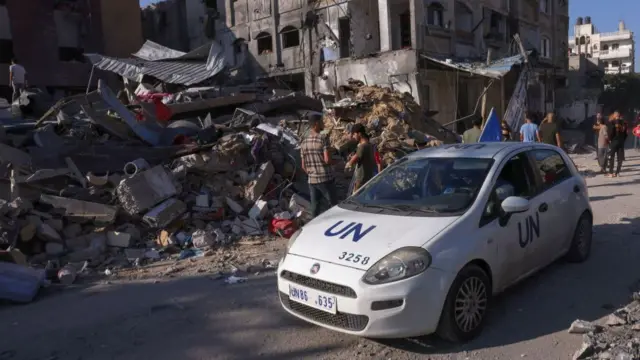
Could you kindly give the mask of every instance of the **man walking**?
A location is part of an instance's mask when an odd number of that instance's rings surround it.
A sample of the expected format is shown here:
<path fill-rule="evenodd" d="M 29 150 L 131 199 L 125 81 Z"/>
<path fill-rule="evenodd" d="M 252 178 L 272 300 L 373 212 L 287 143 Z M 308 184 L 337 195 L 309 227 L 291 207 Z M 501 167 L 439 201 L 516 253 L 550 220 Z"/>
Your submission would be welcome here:
<path fill-rule="evenodd" d="M 621 121 L 620 114 L 617 110 L 610 117 L 608 127 L 608 135 L 609 143 L 607 164 L 609 168 L 606 177 L 618 177 L 620 173 L 622 164 L 625 158 L 624 149 L 625 142 L 627 135 L 627 130 L 625 124 Z M 615 171 L 614 170 L 614 160 L 617 160 Z"/>
<path fill-rule="evenodd" d="M 25 69 L 22 65 L 18 64 L 17 60 L 15 58 L 11 60 L 11 64 L 9 68 L 9 81 L 12 87 L 13 92 L 12 95 L 12 103 L 16 101 L 20 96 L 22 91 L 28 86 L 26 77 L 27 73 Z"/>
<path fill-rule="evenodd" d="M 607 161 L 607 154 L 609 142 L 608 134 L 608 130 L 606 125 L 602 117 L 601 113 L 598 113 L 596 117 L 596 123 L 593 127 L 594 131 L 596 134 L 597 156 L 598 163 L 601 169 L 601 173 L 606 173 Z"/>
<path fill-rule="evenodd" d="M 369 141 L 369 137 L 364 126 L 358 123 L 353 126 L 351 132 L 353 139 L 359 142 L 358 143 L 356 153 L 347 163 L 345 167 L 349 169 L 355 165 L 357 165 L 355 172 L 355 179 L 353 193 L 355 193 L 358 189 L 375 175 L 376 167 L 376 163 L 373 146 Z"/>
<path fill-rule="evenodd" d="M 520 142 L 535 142 L 540 140 L 539 131 L 537 124 L 533 123 L 533 122 L 529 113 L 525 114 L 525 124 L 522 125 L 520 129 Z"/>
<path fill-rule="evenodd" d="M 478 142 L 482 132 L 481 129 L 482 122 L 480 118 L 475 118 L 472 123 L 473 127 L 467 130 L 463 133 L 463 143 L 476 143 Z"/>
<path fill-rule="evenodd" d="M 301 149 L 302 169 L 307 173 L 310 192 L 311 207 L 310 211 L 312 216 L 315 217 L 336 204 L 335 188 L 335 184 L 331 166 L 330 146 L 328 136 L 321 134 L 324 127 L 323 119 L 321 115 L 313 114 L 308 116 L 308 122 L 311 130 L 305 139 L 301 142 Z"/>
<path fill-rule="evenodd" d="M 543 121 L 539 128 L 539 133 L 540 141 L 543 143 L 556 146 L 562 148 L 562 141 L 560 135 L 559 130 L 555 121 L 555 117 L 554 113 L 550 112 Z"/>

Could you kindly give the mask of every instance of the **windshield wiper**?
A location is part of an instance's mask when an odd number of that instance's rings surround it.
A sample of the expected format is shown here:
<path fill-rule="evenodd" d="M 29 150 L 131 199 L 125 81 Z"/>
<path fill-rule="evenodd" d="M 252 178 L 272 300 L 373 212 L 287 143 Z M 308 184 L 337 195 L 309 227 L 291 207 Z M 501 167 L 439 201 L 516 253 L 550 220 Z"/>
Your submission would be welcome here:
<path fill-rule="evenodd" d="M 342 204 L 346 204 L 358 206 L 363 206 L 365 205 L 353 199 L 349 198 L 342 201 Z"/>

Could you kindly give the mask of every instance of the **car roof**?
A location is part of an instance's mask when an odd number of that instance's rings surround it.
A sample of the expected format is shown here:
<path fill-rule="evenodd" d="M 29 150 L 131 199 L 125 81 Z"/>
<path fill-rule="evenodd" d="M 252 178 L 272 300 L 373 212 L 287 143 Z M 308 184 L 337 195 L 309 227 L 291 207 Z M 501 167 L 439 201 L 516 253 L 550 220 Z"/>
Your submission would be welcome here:
<path fill-rule="evenodd" d="M 503 142 L 487 142 L 485 143 L 461 144 L 450 144 L 424 149 L 410 154 L 406 157 L 412 159 L 431 157 L 440 158 L 499 158 L 520 149 L 524 150 L 537 148 L 544 149 L 557 149 L 555 146 L 539 143 Z"/>

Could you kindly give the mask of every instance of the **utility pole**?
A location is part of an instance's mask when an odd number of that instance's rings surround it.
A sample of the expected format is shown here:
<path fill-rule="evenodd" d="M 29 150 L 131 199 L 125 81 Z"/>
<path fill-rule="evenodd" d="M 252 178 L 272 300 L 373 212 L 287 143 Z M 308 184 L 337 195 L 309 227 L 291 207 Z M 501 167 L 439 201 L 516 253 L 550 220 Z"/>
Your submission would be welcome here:
<path fill-rule="evenodd" d="M 486 121 L 486 104 L 488 88 L 488 84 L 484 87 L 484 91 L 482 96 L 481 109 L 481 114 L 483 128 Z M 492 49 L 490 46 L 488 49 L 486 63 L 488 67 L 491 63 Z"/>

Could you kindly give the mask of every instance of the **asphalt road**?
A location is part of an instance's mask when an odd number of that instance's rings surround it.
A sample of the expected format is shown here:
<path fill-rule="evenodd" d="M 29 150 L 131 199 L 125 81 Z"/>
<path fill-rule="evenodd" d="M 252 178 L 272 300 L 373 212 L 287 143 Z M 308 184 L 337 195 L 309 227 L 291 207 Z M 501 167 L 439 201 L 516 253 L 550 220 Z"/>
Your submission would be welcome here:
<path fill-rule="evenodd" d="M 621 178 L 607 180 L 601 176 L 587 178 L 590 196 L 595 213 L 594 244 L 591 260 L 578 265 L 559 262 L 500 296 L 491 312 L 486 330 L 477 340 L 462 346 L 451 346 L 433 337 L 379 342 L 335 333 L 297 320 L 282 311 L 276 296 L 275 277 L 271 275 L 252 278 L 244 284 L 227 285 L 206 276 L 146 282 L 111 283 L 48 294 L 32 304 L 0 307 L 0 360 L 153 359 L 411 359 L 569 359 L 581 343 L 581 337 L 567 333 L 568 326 L 575 319 L 598 320 L 628 302 L 631 289 L 636 288 L 640 281 L 640 217 L 640 202 L 636 194 L 640 180 L 640 154 L 630 151 Z M 587 164 L 596 171 L 593 155 L 575 157 L 578 165 Z"/>

